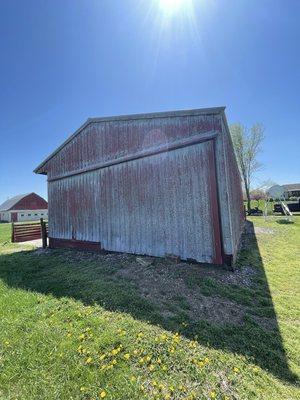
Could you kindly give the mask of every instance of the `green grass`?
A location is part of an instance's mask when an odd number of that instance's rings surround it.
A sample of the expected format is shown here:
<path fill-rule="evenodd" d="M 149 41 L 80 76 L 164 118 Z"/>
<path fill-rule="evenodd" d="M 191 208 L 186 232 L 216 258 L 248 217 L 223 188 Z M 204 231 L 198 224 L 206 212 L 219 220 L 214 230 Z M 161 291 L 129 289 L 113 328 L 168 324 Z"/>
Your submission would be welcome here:
<path fill-rule="evenodd" d="M 11 224 L 7 223 L 1 223 L 0 226 L 0 244 L 2 244 L 7 241 L 8 243 L 11 239 Z"/>
<path fill-rule="evenodd" d="M 168 260 L 157 260 L 146 270 L 137 269 L 134 256 L 121 257 L 95 256 L 64 250 L 38 254 L 31 250 L 10 243 L 10 224 L 0 224 L 0 399 L 83 399 L 100 399 L 101 395 L 108 399 L 300 399 L 296 376 L 300 373 L 299 318 L 299 267 L 300 217 L 294 217 L 295 224 L 280 224 L 271 217 L 266 223 L 263 218 L 252 218 L 259 232 L 247 235 L 245 249 L 239 254 L 237 275 L 243 266 L 253 266 L 252 285 L 222 280 L 222 276 L 232 278 L 233 274 L 221 267 L 190 265 L 176 267 Z M 217 304 L 197 319 L 191 305 L 198 292 L 208 304 Z M 227 323 L 220 323 L 217 316 L 212 316 L 221 305 Z M 230 318 L 230 309 L 241 311 L 241 321 L 234 323 L 235 315 Z M 131 268 L 135 270 L 130 278 L 127 274 Z M 157 278 L 153 287 L 153 276 Z M 162 273 L 166 267 L 168 274 Z"/>

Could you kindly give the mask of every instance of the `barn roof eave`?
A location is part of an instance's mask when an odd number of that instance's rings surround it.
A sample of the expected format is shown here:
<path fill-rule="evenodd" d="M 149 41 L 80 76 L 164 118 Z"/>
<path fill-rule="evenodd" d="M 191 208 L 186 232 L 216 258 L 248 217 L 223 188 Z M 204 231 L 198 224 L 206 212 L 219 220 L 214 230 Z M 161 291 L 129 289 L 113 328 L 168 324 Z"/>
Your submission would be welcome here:
<path fill-rule="evenodd" d="M 76 136 L 87 126 L 91 123 L 96 122 L 104 122 L 126 120 L 148 119 L 157 118 L 161 118 L 181 116 L 196 115 L 206 114 L 207 115 L 216 114 L 220 114 L 224 113 L 226 106 L 222 106 L 218 107 L 184 110 L 171 111 L 163 112 L 147 113 L 126 115 L 105 117 L 100 117 L 88 118 L 86 122 L 70 136 L 53 152 L 41 163 L 34 169 L 33 173 L 47 175 L 47 171 L 44 168 L 47 162 L 51 159 L 63 148 Z"/>
<path fill-rule="evenodd" d="M 31 192 L 29 193 L 17 195 L 11 198 L 10 198 L 0 205 L 0 211 L 2 212 L 9 211 L 20 201 L 26 197 L 34 193 L 35 192 Z"/>

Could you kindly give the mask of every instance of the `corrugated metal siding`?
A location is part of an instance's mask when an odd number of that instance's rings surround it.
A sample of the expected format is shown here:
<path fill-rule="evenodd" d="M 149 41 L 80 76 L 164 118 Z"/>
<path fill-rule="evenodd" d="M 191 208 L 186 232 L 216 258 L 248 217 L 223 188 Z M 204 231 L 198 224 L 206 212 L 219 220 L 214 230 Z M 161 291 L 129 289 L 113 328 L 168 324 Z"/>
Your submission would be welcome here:
<path fill-rule="evenodd" d="M 211 190 L 215 178 L 212 174 L 213 141 L 207 141 L 202 143 L 120 164 L 55 181 L 49 182 L 49 237 L 93 241 L 100 241 L 103 248 L 108 250 L 162 256 L 168 253 L 205 262 L 216 262 L 216 243 L 221 239 L 216 237 L 216 216 L 212 211 Z M 124 142 L 118 142 L 118 154 L 127 147 L 135 152 L 136 135 L 126 129 L 122 133 Z M 80 160 L 73 161 L 69 158 L 65 166 L 77 167 L 77 163 L 83 166 L 91 153 L 93 161 L 98 153 L 88 144 L 82 151 Z M 106 146 L 101 157 L 116 154 L 112 139 Z M 179 126 L 173 132 L 187 132 Z M 53 169 L 52 173 L 58 174 L 62 169 Z M 125 142 L 132 135 L 130 143 Z M 113 136 L 112 126 L 109 133 Z M 154 126 L 159 122 L 153 121 Z"/>
<path fill-rule="evenodd" d="M 230 136 L 230 131 L 224 128 L 222 136 L 224 147 L 224 155 L 225 167 L 227 178 L 227 188 L 228 208 L 228 212 L 230 231 L 232 246 L 230 253 L 235 257 L 243 228 L 245 220 L 243 202 L 241 179 L 233 147 Z"/>
<path fill-rule="evenodd" d="M 50 179 L 87 167 L 137 153 L 144 150 L 157 147 L 161 144 L 171 144 L 180 139 L 188 138 L 207 132 L 221 132 L 222 126 L 220 115 L 197 115 L 195 116 L 188 116 L 157 118 L 138 120 L 113 121 L 96 123 L 91 123 L 48 162 L 45 168 Z"/>

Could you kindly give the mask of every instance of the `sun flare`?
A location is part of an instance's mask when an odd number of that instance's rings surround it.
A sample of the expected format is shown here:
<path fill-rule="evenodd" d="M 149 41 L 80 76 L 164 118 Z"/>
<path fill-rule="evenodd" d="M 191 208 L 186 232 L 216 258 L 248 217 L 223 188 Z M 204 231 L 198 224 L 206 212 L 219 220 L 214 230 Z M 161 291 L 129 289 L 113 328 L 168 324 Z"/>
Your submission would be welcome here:
<path fill-rule="evenodd" d="M 176 11 L 177 11 L 189 1 L 187 0 L 158 0 L 160 8 L 161 8 L 163 12 L 168 13 L 173 13 Z"/>

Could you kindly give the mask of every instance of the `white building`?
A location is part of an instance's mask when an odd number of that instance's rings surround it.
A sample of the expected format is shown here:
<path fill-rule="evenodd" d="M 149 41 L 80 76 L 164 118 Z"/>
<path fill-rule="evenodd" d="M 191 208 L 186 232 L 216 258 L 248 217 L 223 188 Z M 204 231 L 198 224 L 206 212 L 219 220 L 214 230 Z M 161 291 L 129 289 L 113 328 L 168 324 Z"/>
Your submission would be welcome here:
<path fill-rule="evenodd" d="M 0 221 L 5 222 L 14 222 L 31 221 L 38 220 L 41 218 L 48 219 L 48 205 L 47 201 L 35 193 L 28 193 L 26 194 L 18 195 L 14 197 L 9 199 L 0 205 Z"/>

